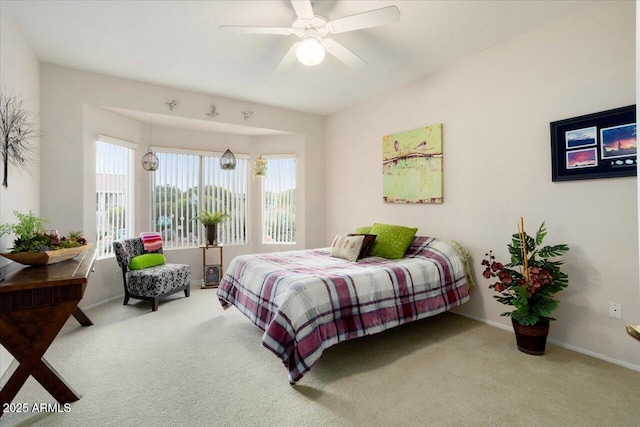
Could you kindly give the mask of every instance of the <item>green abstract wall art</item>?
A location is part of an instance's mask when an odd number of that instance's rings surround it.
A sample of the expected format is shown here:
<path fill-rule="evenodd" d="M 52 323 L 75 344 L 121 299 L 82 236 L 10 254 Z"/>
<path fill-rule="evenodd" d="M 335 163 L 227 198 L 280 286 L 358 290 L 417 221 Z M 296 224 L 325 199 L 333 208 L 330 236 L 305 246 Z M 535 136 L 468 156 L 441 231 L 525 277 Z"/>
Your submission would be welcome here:
<path fill-rule="evenodd" d="M 382 143 L 383 157 L 383 198 L 386 203 L 443 204 L 443 124 L 436 124 L 429 126 L 383 137 Z"/>

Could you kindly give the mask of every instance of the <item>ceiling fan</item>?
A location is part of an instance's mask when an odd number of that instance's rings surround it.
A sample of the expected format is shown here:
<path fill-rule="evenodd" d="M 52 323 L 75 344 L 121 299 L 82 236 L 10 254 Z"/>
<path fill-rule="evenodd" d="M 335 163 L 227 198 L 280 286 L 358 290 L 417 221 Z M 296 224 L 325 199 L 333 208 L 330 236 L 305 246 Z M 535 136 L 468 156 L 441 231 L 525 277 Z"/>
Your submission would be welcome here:
<path fill-rule="evenodd" d="M 302 39 L 293 44 L 276 69 L 276 73 L 283 71 L 294 65 L 296 59 L 304 65 L 313 66 L 323 62 L 325 50 L 347 65 L 356 68 L 366 65 L 366 61 L 341 44 L 331 38 L 327 38 L 327 34 L 336 34 L 390 24 L 400 20 L 400 10 L 395 6 L 389 6 L 333 20 L 329 20 L 314 14 L 311 0 L 290 0 L 297 16 L 291 27 L 228 26 L 224 25 L 219 28 L 226 32 L 278 35 L 295 35 Z"/>

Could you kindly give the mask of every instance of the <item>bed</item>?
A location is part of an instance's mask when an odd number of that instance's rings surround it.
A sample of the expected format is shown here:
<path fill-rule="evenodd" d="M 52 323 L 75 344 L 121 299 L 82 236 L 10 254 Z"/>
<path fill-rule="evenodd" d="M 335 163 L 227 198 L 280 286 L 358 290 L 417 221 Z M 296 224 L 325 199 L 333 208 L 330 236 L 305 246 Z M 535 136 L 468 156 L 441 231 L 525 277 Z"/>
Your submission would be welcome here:
<path fill-rule="evenodd" d="M 469 288 L 474 285 L 469 273 L 467 252 L 454 242 L 417 236 L 402 259 L 392 260 L 379 257 L 369 257 L 353 262 L 330 256 L 330 248 L 237 256 L 233 259 L 220 284 L 217 295 L 223 308 L 234 306 L 264 331 L 261 344 L 281 359 L 287 370 L 289 381 L 293 386 L 318 361 L 323 351 L 336 343 L 376 333 L 406 323 L 441 313 L 469 301 Z"/>

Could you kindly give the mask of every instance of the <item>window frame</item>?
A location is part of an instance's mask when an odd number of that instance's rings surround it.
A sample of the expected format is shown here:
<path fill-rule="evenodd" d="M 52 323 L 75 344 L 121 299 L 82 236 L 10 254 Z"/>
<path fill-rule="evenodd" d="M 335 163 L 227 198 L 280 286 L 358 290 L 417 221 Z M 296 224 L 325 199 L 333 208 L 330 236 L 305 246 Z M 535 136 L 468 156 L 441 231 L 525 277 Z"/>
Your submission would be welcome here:
<path fill-rule="evenodd" d="M 200 213 L 204 208 L 204 197 L 201 197 L 207 184 L 205 184 L 204 167 L 205 157 L 217 159 L 218 163 L 224 152 L 182 148 L 158 146 L 151 146 L 150 149 L 155 153 L 182 154 L 198 156 L 198 205 L 197 211 L 194 216 Z M 244 173 L 244 185 L 246 189 L 245 197 L 244 216 L 244 241 L 230 243 L 225 241 L 224 246 L 237 246 L 248 245 L 250 240 L 249 233 L 249 200 L 251 192 L 249 182 L 249 174 L 251 157 L 247 154 L 234 152 L 235 159 L 247 161 Z M 149 213 L 149 224 L 151 229 L 155 229 L 154 220 L 155 196 L 154 185 L 155 187 L 155 174 L 149 181 L 149 192 L 150 196 Z M 200 229 L 198 235 L 198 241 L 192 245 L 175 247 L 166 245 L 165 249 L 169 250 L 190 249 L 197 248 L 205 244 L 206 238 L 206 234 Z M 227 234 L 224 230 L 220 230 L 220 236 L 224 236 Z M 202 227 L 199 222 L 197 227 Z"/>
<path fill-rule="evenodd" d="M 126 200 L 124 220 L 125 224 L 124 228 L 125 232 L 125 236 L 115 236 L 112 241 L 118 240 L 122 238 L 128 238 L 133 237 L 133 231 L 135 227 L 134 221 L 135 215 L 135 162 L 138 146 L 136 143 L 119 138 L 101 134 L 100 133 L 94 143 L 95 154 L 93 155 L 95 164 L 94 179 L 96 179 L 96 186 L 95 190 L 96 198 L 96 218 L 94 218 L 96 229 L 96 245 L 97 259 L 101 259 L 114 257 L 113 246 L 108 244 L 106 251 L 102 251 L 99 240 L 97 237 L 102 230 L 97 221 L 98 205 L 98 195 L 99 193 L 97 184 L 98 170 L 98 143 L 107 144 L 130 150 L 127 152 L 126 177 Z M 109 196 L 107 192 L 102 192 L 105 202 Z"/>
<path fill-rule="evenodd" d="M 260 240 L 263 245 L 297 245 L 298 241 L 298 219 L 297 214 L 299 174 L 298 169 L 299 164 L 296 153 L 286 153 L 284 154 L 276 154 L 262 155 L 261 157 L 267 161 L 267 177 L 262 179 L 260 195 Z M 267 241 L 265 240 L 267 228 L 266 226 L 265 209 L 265 179 L 269 179 L 270 175 L 269 164 L 269 160 L 288 160 L 291 159 L 295 161 L 295 184 L 294 191 L 295 197 L 294 212 L 296 212 L 294 224 L 294 241 L 287 242 L 283 241 Z"/>

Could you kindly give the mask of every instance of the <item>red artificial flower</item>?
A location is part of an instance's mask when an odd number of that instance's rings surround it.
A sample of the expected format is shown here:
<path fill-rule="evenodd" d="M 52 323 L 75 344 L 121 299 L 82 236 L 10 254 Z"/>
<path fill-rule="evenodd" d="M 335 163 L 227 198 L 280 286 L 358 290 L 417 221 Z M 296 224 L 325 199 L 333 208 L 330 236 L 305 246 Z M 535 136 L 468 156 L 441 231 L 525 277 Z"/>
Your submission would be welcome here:
<path fill-rule="evenodd" d="M 513 280 L 509 274 L 505 271 L 500 271 L 502 272 L 498 273 L 498 277 L 502 283 L 503 283 L 506 285 L 510 285 Z"/>

